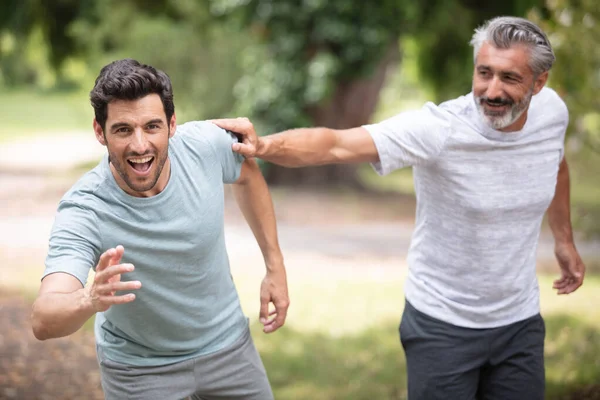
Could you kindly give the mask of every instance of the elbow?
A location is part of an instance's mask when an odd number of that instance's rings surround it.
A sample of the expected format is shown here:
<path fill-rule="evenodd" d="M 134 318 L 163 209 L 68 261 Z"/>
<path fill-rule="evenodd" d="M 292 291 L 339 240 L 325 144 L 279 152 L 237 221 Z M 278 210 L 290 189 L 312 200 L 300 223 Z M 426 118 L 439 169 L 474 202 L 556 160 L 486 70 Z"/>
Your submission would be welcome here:
<path fill-rule="evenodd" d="M 31 321 L 32 331 L 35 338 L 41 341 L 43 341 L 51 338 L 49 331 L 43 321 L 36 308 L 36 304 L 34 304 L 31 317 Z"/>
<path fill-rule="evenodd" d="M 46 340 L 50 338 L 50 336 L 48 333 L 47 329 L 45 329 L 43 325 L 39 323 L 32 323 L 32 329 L 34 337 L 38 340 L 42 341 Z"/>

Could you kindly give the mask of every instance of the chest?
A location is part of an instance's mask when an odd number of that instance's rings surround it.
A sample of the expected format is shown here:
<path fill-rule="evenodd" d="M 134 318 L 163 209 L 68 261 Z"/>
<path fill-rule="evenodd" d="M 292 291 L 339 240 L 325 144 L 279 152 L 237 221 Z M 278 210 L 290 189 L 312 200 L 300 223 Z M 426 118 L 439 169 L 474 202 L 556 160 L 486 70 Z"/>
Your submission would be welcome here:
<path fill-rule="evenodd" d="M 127 260 L 143 265 L 147 268 L 162 268 L 166 265 L 189 266 L 195 268 L 213 257 L 214 253 L 222 247 L 224 227 L 224 200 L 223 185 L 220 181 L 201 171 L 195 170 L 194 173 L 184 174 L 174 177 L 168 193 L 158 201 L 147 204 L 139 203 L 134 205 L 116 202 L 99 215 L 100 228 L 104 247 L 109 248 L 120 244 L 124 246 Z"/>
<path fill-rule="evenodd" d="M 522 218 L 537 217 L 545 212 L 554 195 L 557 175 L 561 154 L 559 150 L 535 151 L 504 151 L 500 149 L 477 152 L 456 151 L 449 154 L 433 166 L 423 172 L 424 178 L 437 181 L 436 198 L 442 202 L 451 203 L 457 212 L 480 221 L 508 218 L 516 220 Z"/>

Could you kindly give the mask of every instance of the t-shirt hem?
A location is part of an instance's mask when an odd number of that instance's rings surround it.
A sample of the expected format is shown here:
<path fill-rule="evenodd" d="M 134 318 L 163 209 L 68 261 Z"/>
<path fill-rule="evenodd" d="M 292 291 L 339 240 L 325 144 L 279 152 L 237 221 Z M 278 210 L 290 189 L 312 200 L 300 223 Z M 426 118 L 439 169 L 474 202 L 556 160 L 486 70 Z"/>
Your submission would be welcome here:
<path fill-rule="evenodd" d="M 411 298 L 410 294 L 406 294 L 406 300 L 418 311 L 430 317 L 457 327 L 472 329 L 490 329 L 503 327 L 525 320 L 534 316 L 540 314 L 540 309 L 539 304 L 535 307 L 528 307 L 525 311 L 509 313 L 514 317 L 508 318 L 504 318 L 488 322 L 477 323 L 465 318 L 459 317 L 457 315 L 450 312 L 437 312 L 421 303 L 418 299 Z"/>
<path fill-rule="evenodd" d="M 249 329 L 249 319 L 244 317 L 230 329 L 239 331 L 235 335 L 227 334 L 228 339 L 214 346 L 209 346 L 197 351 L 182 355 L 173 355 L 146 357 L 128 354 L 123 358 L 124 354 L 104 345 L 103 341 L 96 335 L 97 346 L 101 349 L 103 355 L 111 361 L 135 367 L 152 367 L 170 365 L 190 360 L 196 358 L 210 355 L 227 349 L 235 344 Z"/>

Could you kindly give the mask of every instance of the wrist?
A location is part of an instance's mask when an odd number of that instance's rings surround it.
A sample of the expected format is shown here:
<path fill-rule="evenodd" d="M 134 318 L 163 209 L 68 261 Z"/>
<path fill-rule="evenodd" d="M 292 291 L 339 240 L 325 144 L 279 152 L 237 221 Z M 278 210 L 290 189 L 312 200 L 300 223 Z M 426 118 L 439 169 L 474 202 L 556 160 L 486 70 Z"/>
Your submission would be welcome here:
<path fill-rule="evenodd" d="M 278 272 L 285 271 L 283 257 L 280 255 L 275 257 L 270 257 L 267 259 L 265 259 L 265 265 L 267 273 L 274 273 Z"/>
<path fill-rule="evenodd" d="M 255 156 L 259 158 L 261 158 L 265 156 L 268 152 L 269 146 L 270 148 L 271 140 L 267 137 L 258 137 L 257 140 L 256 148 L 256 152 Z"/>
<path fill-rule="evenodd" d="M 87 286 L 82 288 L 80 292 L 80 298 L 78 303 L 79 305 L 79 309 L 82 313 L 93 314 L 96 312 L 94 308 L 91 293 L 91 286 Z"/>

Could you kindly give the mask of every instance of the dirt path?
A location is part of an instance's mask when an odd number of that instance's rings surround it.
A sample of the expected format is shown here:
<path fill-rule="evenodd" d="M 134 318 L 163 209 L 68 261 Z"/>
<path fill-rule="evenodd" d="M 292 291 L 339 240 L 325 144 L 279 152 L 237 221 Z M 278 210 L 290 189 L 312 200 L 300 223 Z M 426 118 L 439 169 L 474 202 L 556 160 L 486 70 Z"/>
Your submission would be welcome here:
<path fill-rule="evenodd" d="M 103 399 L 95 356 L 95 347 L 93 335 L 87 332 L 73 335 L 67 338 L 41 342 L 36 340 L 31 332 L 29 319 L 30 303 L 15 293 L 0 292 L 0 374 L 0 399 L 38 400 Z"/>

